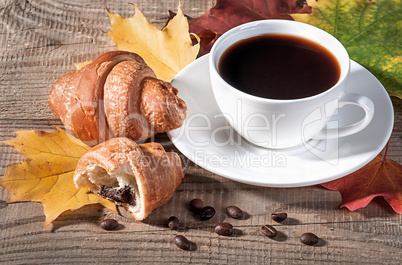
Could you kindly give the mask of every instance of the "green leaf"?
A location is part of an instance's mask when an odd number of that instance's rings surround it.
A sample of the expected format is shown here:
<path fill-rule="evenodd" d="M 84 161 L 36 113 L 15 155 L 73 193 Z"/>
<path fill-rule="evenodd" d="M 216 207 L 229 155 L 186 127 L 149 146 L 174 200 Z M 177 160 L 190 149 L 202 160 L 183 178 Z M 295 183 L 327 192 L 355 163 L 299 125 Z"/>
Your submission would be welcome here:
<path fill-rule="evenodd" d="M 307 0 L 308 4 L 312 7 L 312 14 L 294 14 L 292 15 L 295 20 L 307 23 L 318 27 L 328 32 L 337 38 L 346 47 L 351 59 L 361 64 L 375 75 L 380 81 L 391 95 L 402 98 L 402 0 Z"/>

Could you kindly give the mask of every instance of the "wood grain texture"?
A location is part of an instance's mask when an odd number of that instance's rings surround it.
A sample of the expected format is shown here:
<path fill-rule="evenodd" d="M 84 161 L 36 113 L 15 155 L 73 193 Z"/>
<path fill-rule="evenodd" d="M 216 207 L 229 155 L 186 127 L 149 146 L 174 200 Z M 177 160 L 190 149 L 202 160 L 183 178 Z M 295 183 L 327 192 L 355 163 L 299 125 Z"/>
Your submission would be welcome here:
<path fill-rule="evenodd" d="M 186 175 L 184 181 L 171 201 L 155 211 L 144 222 L 132 222 L 123 211 L 121 216 L 97 206 L 89 206 L 76 211 L 63 213 L 50 227 L 43 227 L 44 219 L 42 207 L 39 203 L 24 203 L 6 204 L 8 192 L 0 186 L 0 264 L 185 264 L 352 264 L 400 264 L 402 257 L 402 216 L 393 212 L 383 199 L 376 199 L 365 208 L 352 212 L 344 208 L 340 209 L 341 195 L 317 186 L 287 189 L 266 188 L 251 186 L 234 182 L 213 174 L 197 166 L 180 154 L 186 167 Z M 56 79 L 74 69 L 73 63 L 93 59 L 104 52 L 117 49 L 114 43 L 104 34 L 110 27 L 105 7 L 126 17 L 133 16 L 134 9 L 128 4 L 134 1 L 28 0 L 0 0 L 0 140 L 12 138 L 17 130 L 36 129 L 52 131 L 54 125 L 63 126 L 49 111 L 47 96 Z M 139 0 L 134 2 L 151 22 L 162 28 L 170 10 L 177 10 L 177 0 Z M 389 158 L 402 164 L 402 100 L 393 98 L 395 113 L 395 126 L 390 141 Z M 194 198 L 202 198 L 206 204 L 214 206 L 218 213 L 210 220 L 202 221 L 188 210 L 188 202 Z M 199 16 L 215 3 L 211 0 L 181 0 L 182 9 L 186 14 L 194 17 Z M 10 147 L 0 143 L 0 176 L 4 175 L 8 164 L 22 161 L 23 157 Z M 231 237 L 219 236 L 213 232 L 213 225 L 222 221 L 233 223 L 236 233 Z M 240 206 L 247 214 L 243 220 L 232 220 L 223 210 L 230 204 Z M 318 245 L 312 247 L 299 243 L 299 236 L 305 232 L 313 232 L 321 238 Z M 173 245 L 173 237 L 178 234 L 186 236 L 192 243 L 192 251 L 184 251 Z M 116 218 L 120 223 L 119 230 L 110 232 L 103 230 L 98 223 L 106 217 Z M 280 232 L 276 239 L 269 239 L 261 234 L 260 226 L 271 223 Z M 172 215 L 178 216 L 182 224 L 178 232 L 166 228 L 167 219 Z M 289 219 L 280 224 L 273 222 L 270 217 L 271 212 L 288 212 Z M 177 151 L 165 134 L 156 136 L 155 140 L 162 143 L 168 151 Z"/>

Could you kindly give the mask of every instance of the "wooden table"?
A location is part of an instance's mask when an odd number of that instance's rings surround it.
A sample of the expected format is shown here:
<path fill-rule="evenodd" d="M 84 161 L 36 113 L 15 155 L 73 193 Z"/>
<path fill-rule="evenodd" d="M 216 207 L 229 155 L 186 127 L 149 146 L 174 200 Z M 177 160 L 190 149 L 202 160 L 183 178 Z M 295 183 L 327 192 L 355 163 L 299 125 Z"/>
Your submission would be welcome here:
<path fill-rule="evenodd" d="M 285 189 L 256 187 L 233 182 L 200 168 L 182 156 L 184 162 L 188 164 L 184 181 L 171 201 L 155 211 L 144 222 L 135 222 L 97 206 L 88 206 L 76 211 L 63 213 L 51 226 L 44 227 L 44 217 L 41 204 L 31 202 L 7 204 L 8 192 L 0 186 L 0 264 L 86 264 L 90 263 L 167 264 L 191 263 L 200 264 L 309 264 L 313 263 L 350 264 L 402 264 L 402 217 L 394 212 L 382 198 L 376 199 L 365 208 L 352 212 L 344 208 L 340 209 L 341 195 L 318 186 Z M 117 49 L 111 39 L 105 34 L 110 26 L 105 7 L 126 17 L 132 16 L 134 11 L 127 0 L 112 1 L 52 0 L 1 0 L 0 8 L 0 140 L 13 138 L 16 130 L 36 129 L 54 131 L 53 125 L 62 126 L 61 122 L 49 111 L 47 96 L 53 83 L 60 77 L 74 69 L 73 63 L 95 58 L 104 52 Z M 151 22 L 161 28 L 165 23 L 169 10 L 177 10 L 177 0 L 142 0 L 134 1 Z M 388 157 L 402 164 L 402 99 L 392 98 L 395 111 L 395 124 L 389 147 Z M 188 201 L 197 197 L 216 207 L 217 213 L 213 219 L 202 222 L 187 210 Z M 181 0 L 183 12 L 194 17 L 200 16 L 215 3 L 211 0 Z M 0 176 L 4 175 L 8 164 L 22 161 L 23 157 L 7 145 L 0 144 Z M 236 230 L 235 236 L 225 237 L 212 233 L 213 225 L 221 221 L 231 222 Z M 237 205 L 248 213 L 244 220 L 232 220 L 223 211 L 228 204 Z M 173 237 L 178 234 L 185 235 L 194 245 L 190 252 L 179 249 L 173 244 Z M 116 218 L 121 224 L 120 230 L 110 232 L 103 230 L 98 223 L 106 217 Z M 299 236 L 305 232 L 312 232 L 322 238 L 316 246 L 307 246 L 300 243 Z M 260 226 L 271 223 L 280 233 L 274 240 L 261 235 Z M 166 228 L 166 219 L 172 215 L 177 216 L 183 225 L 177 232 Z M 271 212 L 287 212 L 289 217 L 283 224 L 273 222 L 270 216 Z M 167 135 L 158 135 L 157 141 L 169 142 Z M 167 144 L 167 150 L 176 150 L 172 144 Z"/>

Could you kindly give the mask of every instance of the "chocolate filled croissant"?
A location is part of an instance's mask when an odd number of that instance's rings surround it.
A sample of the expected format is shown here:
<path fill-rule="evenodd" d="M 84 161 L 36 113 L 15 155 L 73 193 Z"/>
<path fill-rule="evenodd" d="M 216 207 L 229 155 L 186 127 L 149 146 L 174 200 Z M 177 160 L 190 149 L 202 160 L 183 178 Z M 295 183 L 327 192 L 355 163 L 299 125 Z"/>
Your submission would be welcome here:
<path fill-rule="evenodd" d="M 163 205 L 171 199 L 175 191 L 179 186 L 184 176 L 181 160 L 177 154 L 172 152 L 166 152 L 160 144 L 156 143 L 137 144 L 130 139 L 121 137 L 112 139 L 102 143 L 94 147 L 85 153 L 80 159 L 74 173 L 74 181 L 77 188 L 89 187 L 92 192 L 115 202 L 125 207 L 133 216 L 137 220 L 142 220 L 148 216 L 153 210 Z"/>
<path fill-rule="evenodd" d="M 49 106 L 53 113 L 60 118 L 66 128 L 72 132 L 80 139 L 90 145 L 95 145 L 108 139 L 116 137 L 127 137 L 135 141 L 144 140 L 155 134 L 169 131 L 180 127 L 183 123 L 186 116 L 186 103 L 177 96 L 178 90 L 167 82 L 157 79 L 153 71 L 138 54 L 122 51 L 114 51 L 103 54 L 90 64 L 75 72 L 65 75 L 54 84 L 49 95 Z"/>

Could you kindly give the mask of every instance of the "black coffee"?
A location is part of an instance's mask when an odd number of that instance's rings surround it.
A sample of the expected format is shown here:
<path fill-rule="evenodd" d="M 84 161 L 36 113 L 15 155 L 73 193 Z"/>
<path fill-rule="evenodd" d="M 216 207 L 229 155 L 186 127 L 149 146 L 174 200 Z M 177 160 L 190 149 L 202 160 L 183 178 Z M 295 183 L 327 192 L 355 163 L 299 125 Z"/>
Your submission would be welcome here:
<path fill-rule="evenodd" d="M 309 40 L 293 36 L 285 35 L 275 35 L 263 35 L 243 40 L 234 44 L 223 53 L 218 64 L 218 71 L 224 80 L 234 87 L 246 93 L 260 97 L 274 99 L 294 99 L 303 98 L 315 95 L 325 91 L 337 83 L 340 75 L 340 67 L 338 62 L 334 55 L 325 48 L 320 45 Z"/>

